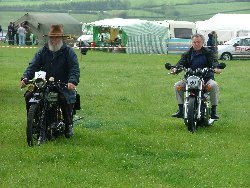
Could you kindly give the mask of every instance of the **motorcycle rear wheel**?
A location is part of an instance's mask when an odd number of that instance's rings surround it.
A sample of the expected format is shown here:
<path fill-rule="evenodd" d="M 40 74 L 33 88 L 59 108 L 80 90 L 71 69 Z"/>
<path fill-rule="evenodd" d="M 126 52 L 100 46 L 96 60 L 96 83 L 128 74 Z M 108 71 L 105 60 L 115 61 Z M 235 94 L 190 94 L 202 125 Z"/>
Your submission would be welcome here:
<path fill-rule="evenodd" d="M 26 130 L 27 142 L 28 146 L 32 147 L 37 142 L 39 135 L 39 122 L 38 105 L 36 104 L 34 104 L 30 106 L 27 116 L 27 125 Z"/>
<path fill-rule="evenodd" d="M 187 119 L 187 125 L 188 131 L 192 132 L 193 134 L 197 129 L 197 105 L 195 99 L 196 98 L 191 97 L 188 102 L 188 106 Z"/>

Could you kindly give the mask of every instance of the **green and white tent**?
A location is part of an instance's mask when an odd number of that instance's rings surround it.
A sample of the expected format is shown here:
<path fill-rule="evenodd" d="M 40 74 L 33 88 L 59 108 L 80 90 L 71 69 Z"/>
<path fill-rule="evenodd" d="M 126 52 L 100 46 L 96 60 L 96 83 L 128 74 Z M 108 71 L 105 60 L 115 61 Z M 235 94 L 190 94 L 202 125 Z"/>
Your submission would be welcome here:
<path fill-rule="evenodd" d="M 94 42 L 98 42 L 98 33 L 104 28 L 117 28 L 120 30 L 122 43 L 126 50 L 126 53 L 130 53 L 153 54 L 163 54 L 167 53 L 167 49 L 166 38 L 169 34 L 169 28 L 161 24 L 151 21 L 136 19 L 129 19 L 115 18 L 113 19 L 106 19 L 93 22 L 87 23 L 87 27 L 92 26 L 93 28 L 93 36 Z"/>
<path fill-rule="evenodd" d="M 14 22 L 16 26 L 22 23 L 26 23 L 29 27 L 32 33 L 37 36 L 39 43 L 44 42 L 44 37 L 42 36 L 48 34 L 50 27 L 50 25 L 55 24 L 59 24 L 63 25 L 63 28 L 64 34 L 69 36 L 76 37 L 80 36 L 82 33 L 82 24 L 77 20 L 68 14 L 66 13 L 42 13 L 34 14 L 26 13 L 26 14 Z"/>

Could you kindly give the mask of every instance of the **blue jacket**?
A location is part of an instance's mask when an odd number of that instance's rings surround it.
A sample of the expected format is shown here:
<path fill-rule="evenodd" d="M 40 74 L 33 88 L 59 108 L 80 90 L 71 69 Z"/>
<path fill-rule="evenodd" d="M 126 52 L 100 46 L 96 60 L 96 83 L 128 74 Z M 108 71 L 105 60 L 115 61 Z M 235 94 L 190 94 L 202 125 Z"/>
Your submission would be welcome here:
<path fill-rule="evenodd" d="M 38 50 L 31 62 L 27 68 L 23 75 L 23 78 L 32 79 L 34 78 L 35 72 L 39 71 L 41 70 L 46 72 L 46 77 L 47 81 L 50 77 L 54 77 L 55 81 L 59 81 L 66 84 L 68 83 L 72 83 L 78 86 L 80 74 L 79 64 L 78 61 L 77 56 L 72 48 L 68 46 L 64 43 L 60 50 L 59 50 L 55 52 L 50 51 L 48 47 L 48 46 L 47 42 L 43 47 Z M 76 102 L 75 101 L 75 94 L 76 94 L 74 90 L 69 90 L 65 88 L 62 92 L 64 95 L 66 99 L 68 104 Z"/>
<path fill-rule="evenodd" d="M 207 48 L 203 47 L 201 48 L 200 53 L 201 54 L 196 57 L 194 57 L 194 51 L 192 46 L 189 50 L 183 54 L 181 58 L 176 65 L 177 67 L 181 65 L 186 68 L 206 68 L 204 67 L 210 68 L 214 67 L 218 65 L 218 63 L 215 57 L 215 55 L 213 51 Z M 206 75 L 205 79 L 204 77 L 205 81 L 208 81 L 209 79 L 213 79 L 214 81 L 214 73 L 215 72 L 211 71 Z M 194 58 L 199 58 L 197 59 L 192 59 Z"/>

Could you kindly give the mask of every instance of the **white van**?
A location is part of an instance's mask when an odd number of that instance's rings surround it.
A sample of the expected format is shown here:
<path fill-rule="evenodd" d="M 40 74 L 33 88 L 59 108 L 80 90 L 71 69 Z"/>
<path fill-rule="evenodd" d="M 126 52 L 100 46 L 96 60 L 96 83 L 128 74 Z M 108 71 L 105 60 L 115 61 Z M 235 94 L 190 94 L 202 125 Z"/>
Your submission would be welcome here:
<path fill-rule="evenodd" d="M 230 40 L 226 42 L 222 45 L 218 45 L 218 58 L 222 60 L 231 60 L 234 58 L 250 58 L 250 36 L 246 36 L 242 37 L 237 37 Z"/>
<path fill-rule="evenodd" d="M 81 35 L 77 40 L 75 44 L 74 42 L 74 48 L 78 48 L 81 41 L 87 42 L 90 46 L 91 42 L 93 42 L 93 35 Z"/>

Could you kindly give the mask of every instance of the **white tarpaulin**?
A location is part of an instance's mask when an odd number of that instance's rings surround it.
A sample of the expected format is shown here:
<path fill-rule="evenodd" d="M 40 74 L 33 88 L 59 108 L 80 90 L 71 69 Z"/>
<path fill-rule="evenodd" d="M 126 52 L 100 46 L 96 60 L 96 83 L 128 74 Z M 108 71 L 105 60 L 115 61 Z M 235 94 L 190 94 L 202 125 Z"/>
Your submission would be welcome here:
<path fill-rule="evenodd" d="M 213 17 L 209 19 L 204 21 L 200 21 L 196 22 L 197 32 L 203 34 L 205 37 L 207 41 L 208 38 L 208 34 L 212 31 L 216 31 L 218 36 L 218 41 L 227 41 L 232 38 L 239 36 L 250 35 L 250 14 L 219 14 L 221 13 L 214 15 Z"/>

